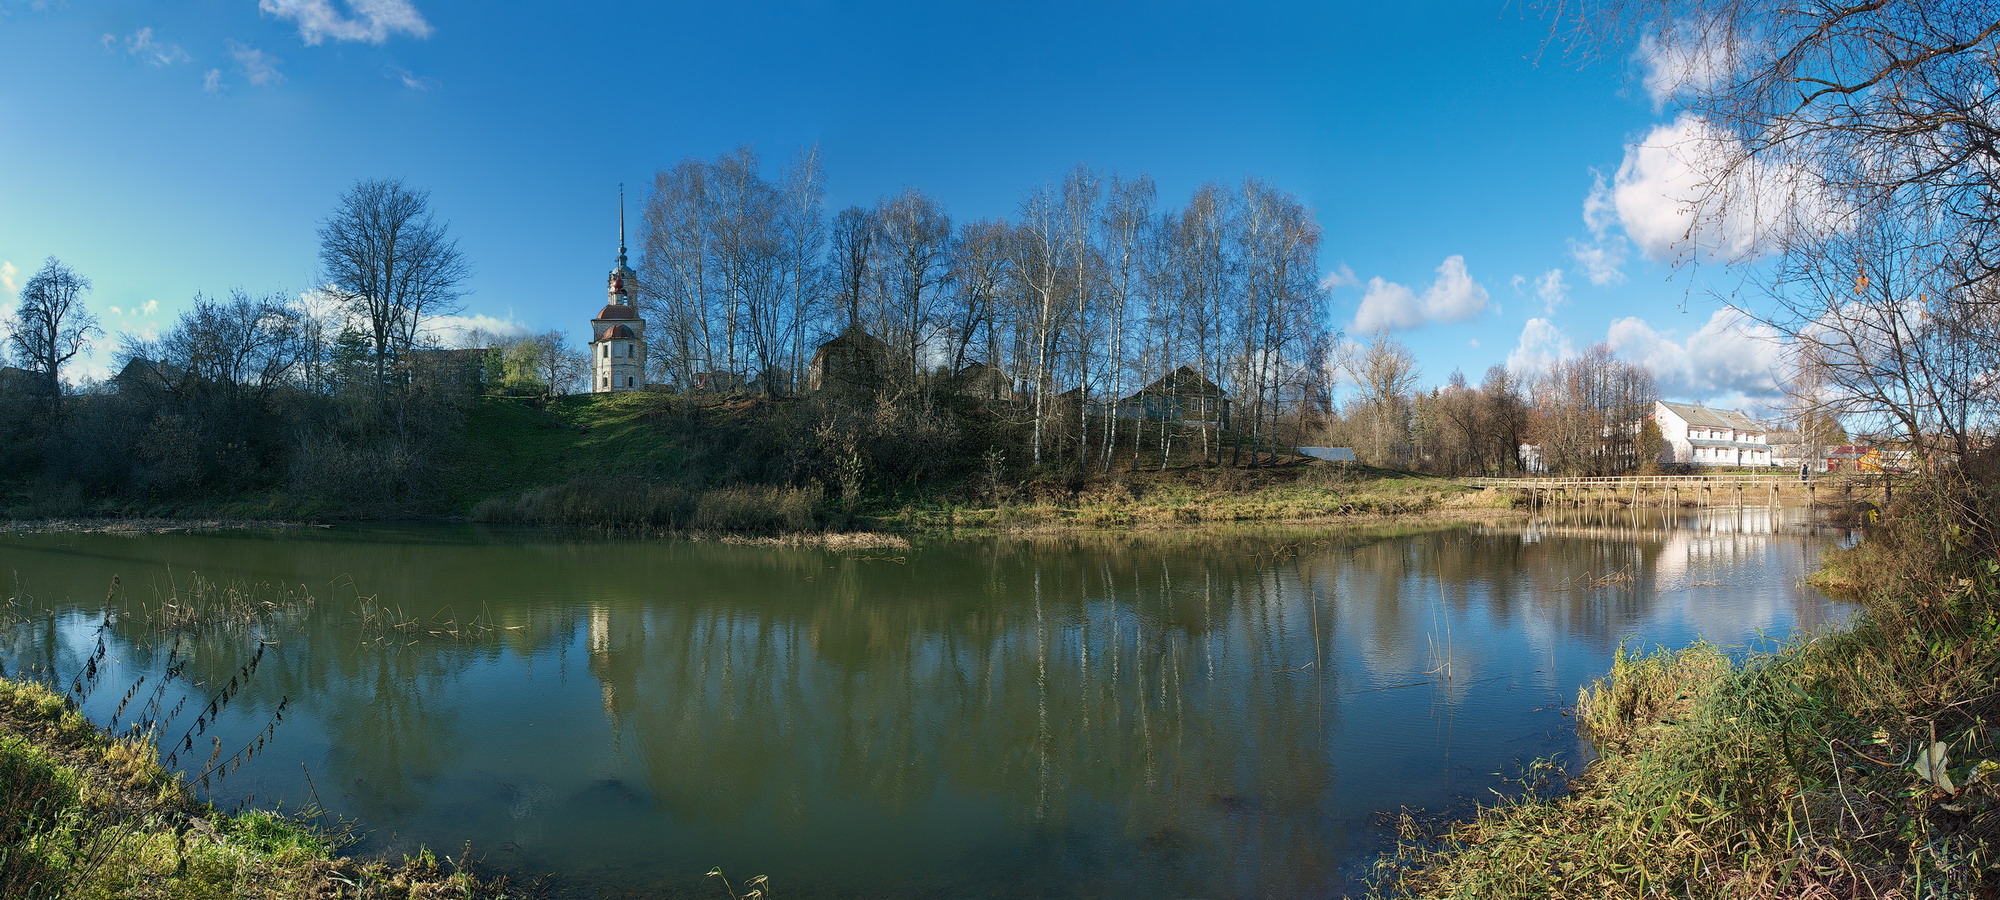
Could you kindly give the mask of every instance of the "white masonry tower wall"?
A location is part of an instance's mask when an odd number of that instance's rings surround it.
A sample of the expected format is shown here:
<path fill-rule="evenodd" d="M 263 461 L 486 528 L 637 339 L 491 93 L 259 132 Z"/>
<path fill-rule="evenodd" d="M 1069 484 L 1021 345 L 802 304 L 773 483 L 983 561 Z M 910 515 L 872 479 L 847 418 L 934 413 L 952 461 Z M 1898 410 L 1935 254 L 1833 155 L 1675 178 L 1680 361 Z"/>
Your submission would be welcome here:
<path fill-rule="evenodd" d="M 609 273 L 607 285 L 607 304 L 593 320 L 590 347 L 592 362 L 592 392 L 603 393 L 645 389 L 646 347 L 644 336 L 645 325 L 636 308 L 637 275 L 627 264 L 622 191 L 621 187 L 619 223 L 619 249 L 616 267 Z"/>

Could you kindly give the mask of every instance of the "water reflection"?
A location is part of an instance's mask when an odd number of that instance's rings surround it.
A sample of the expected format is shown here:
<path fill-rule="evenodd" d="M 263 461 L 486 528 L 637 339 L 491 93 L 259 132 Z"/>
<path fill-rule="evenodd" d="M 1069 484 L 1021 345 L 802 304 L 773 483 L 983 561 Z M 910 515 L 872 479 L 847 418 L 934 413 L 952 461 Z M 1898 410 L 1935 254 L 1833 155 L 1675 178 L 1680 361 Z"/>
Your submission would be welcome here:
<path fill-rule="evenodd" d="M 0 546 L 0 561 L 40 613 L 6 631 L 6 666 L 74 671 L 106 623 L 109 684 L 160 671 L 169 652 L 193 653 L 193 681 L 224 682 L 258 640 L 274 641 L 255 679 L 218 719 L 225 745 L 240 743 L 290 697 L 278 742 L 215 787 L 219 800 L 321 804 L 372 829 L 372 847 L 451 846 L 468 838 L 505 867 L 565 872 L 561 885 L 581 896 L 651 895 L 695 888 L 709 866 L 770 872 L 787 893 L 1133 897 L 1337 894 L 1380 840 L 1371 813 L 1485 792 L 1495 771 L 1577 746 L 1559 710 L 1626 639 L 1679 645 L 1699 634 L 1728 644 L 1824 623 L 1841 612 L 1796 584 L 1827 539 L 1767 510 L 1718 510 L 1691 520 L 1646 513 L 1390 533 L 1289 533 L 1225 538 L 961 543 L 896 554 L 611 541 L 445 527 L 244 535 L 20 536 Z M 248 630 L 172 634 L 149 628 L 146 608 L 189 573 L 307 587 L 317 601 Z M 107 601 L 103 586 L 115 572 L 128 586 Z"/>

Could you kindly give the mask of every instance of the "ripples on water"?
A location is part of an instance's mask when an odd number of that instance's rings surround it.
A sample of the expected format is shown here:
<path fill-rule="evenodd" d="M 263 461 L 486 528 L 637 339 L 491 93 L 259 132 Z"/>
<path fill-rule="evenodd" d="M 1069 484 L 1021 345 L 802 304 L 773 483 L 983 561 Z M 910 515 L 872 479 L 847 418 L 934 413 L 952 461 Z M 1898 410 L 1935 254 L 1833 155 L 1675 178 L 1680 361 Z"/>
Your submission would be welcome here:
<path fill-rule="evenodd" d="M 273 744 L 214 787 L 217 802 L 323 806 L 367 831 L 361 851 L 474 848 L 490 865 L 518 873 L 558 872 L 557 888 L 577 896 L 722 896 L 700 873 L 770 874 L 780 896 L 1212 897 L 1346 893 L 1387 838 L 1373 814 L 1411 806 L 1439 809 L 1483 796 L 1531 758 L 1586 755 L 1563 713 L 1579 686 L 1604 673 L 1619 643 L 1681 645 L 1698 636 L 1734 646 L 1822 626 L 1846 613 L 1799 583 L 1834 535 L 1803 527 L 1786 511 L 1732 508 L 1695 517 L 1614 515 L 1426 530 L 945 543 L 912 551 L 851 552 L 622 540 L 439 526 L 188 535 L 7 535 L 0 556 L 21 611 L 2 644 L 7 672 L 53 671 L 68 679 L 93 649 L 108 610 L 106 683 L 85 709 L 101 721 L 139 674 L 157 679 L 171 649 L 193 654 L 190 676 L 224 682 L 261 639 L 272 642 L 255 677 L 221 717 L 216 734 L 232 749 L 264 728 L 281 698 L 291 698 Z M 148 611 L 197 574 L 225 583 L 304 586 L 316 600 L 249 628 L 176 635 L 147 627 Z M 115 573 L 124 590 L 106 605 L 106 586 Z"/>

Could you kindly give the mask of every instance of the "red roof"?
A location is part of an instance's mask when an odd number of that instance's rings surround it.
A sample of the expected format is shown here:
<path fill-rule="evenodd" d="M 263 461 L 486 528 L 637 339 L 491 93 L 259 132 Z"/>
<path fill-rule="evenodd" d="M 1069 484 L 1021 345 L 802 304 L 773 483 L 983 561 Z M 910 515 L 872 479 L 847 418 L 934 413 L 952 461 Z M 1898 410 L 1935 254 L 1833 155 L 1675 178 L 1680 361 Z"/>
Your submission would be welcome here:
<path fill-rule="evenodd" d="M 610 319 L 638 319 L 639 315 L 634 307 L 619 305 L 606 305 L 596 318 L 601 320 Z"/>
<path fill-rule="evenodd" d="M 631 328 L 623 324 L 613 324 L 605 329 L 598 340 L 625 339 L 636 339 L 637 335 Z"/>

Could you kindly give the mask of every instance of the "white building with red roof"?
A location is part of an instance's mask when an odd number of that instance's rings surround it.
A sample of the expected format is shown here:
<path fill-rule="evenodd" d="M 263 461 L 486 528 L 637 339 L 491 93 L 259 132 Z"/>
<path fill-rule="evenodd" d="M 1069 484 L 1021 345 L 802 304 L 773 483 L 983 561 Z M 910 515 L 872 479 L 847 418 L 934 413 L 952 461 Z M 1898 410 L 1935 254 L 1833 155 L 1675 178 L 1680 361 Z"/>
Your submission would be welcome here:
<path fill-rule="evenodd" d="M 646 343 L 644 337 L 645 324 L 636 307 L 637 274 L 628 266 L 622 194 L 621 189 L 619 223 L 619 249 L 616 267 L 608 274 L 607 303 L 593 320 L 590 353 L 592 361 L 591 391 L 601 393 L 641 390 L 646 387 Z"/>

